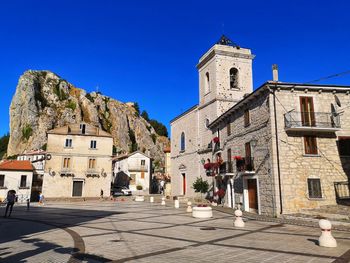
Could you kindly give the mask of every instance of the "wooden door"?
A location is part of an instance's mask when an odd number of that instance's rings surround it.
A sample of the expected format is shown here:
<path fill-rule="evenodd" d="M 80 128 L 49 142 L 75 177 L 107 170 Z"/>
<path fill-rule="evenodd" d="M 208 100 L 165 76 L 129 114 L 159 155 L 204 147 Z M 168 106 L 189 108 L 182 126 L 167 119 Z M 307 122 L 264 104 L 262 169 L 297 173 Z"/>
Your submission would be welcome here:
<path fill-rule="evenodd" d="M 184 196 L 186 193 L 186 178 L 185 173 L 182 173 L 183 185 L 183 189 L 182 190 Z"/>
<path fill-rule="evenodd" d="M 300 102 L 301 116 L 302 126 L 315 126 L 315 115 L 313 102 L 313 98 L 311 97 L 300 97 Z"/>
<path fill-rule="evenodd" d="M 248 186 L 248 190 L 249 208 L 252 209 L 257 210 L 258 208 L 257 188 L 257 186 L 256 179 L 248 179 L 247 182 Z"/>
<path fill-rule="evenodd" d="M 83 181 L 73 181 L 73 191 L 72 196 L 82 196 L 83 185 Z"/>

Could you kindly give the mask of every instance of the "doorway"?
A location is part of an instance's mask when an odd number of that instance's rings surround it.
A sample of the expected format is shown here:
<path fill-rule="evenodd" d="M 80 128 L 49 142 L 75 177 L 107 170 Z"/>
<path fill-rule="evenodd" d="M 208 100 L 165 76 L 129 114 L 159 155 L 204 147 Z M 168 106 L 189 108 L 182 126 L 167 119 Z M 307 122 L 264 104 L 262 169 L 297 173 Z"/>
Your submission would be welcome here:
<path fill-rule="evenodd" d="M 81 197 L 82 195 L 83 185 L 83 181 L 73 181 L 73 191 L 72 196 L 75 197 Z"/>
<path fill-rule="evenodd" d="M 184 196 L 186 193 L 186 177 L 185 173 L 182 173 L 182 183 L 183 181 L 182 188 L 182 192 Z"/>
<path fill-rule="evenodd" d="M 249 211 L 256 212 L 258 211 L 258 203 L 257 186 L 257 180 L 255 179 L 247 179 L 248 197 L 248 199 Z"/>

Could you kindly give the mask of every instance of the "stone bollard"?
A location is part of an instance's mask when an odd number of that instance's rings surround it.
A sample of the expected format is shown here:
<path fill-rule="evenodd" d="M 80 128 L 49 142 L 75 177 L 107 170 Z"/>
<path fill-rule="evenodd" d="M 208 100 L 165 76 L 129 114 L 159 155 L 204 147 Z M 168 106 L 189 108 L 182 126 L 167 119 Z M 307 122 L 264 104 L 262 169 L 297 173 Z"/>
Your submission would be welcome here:
<path fill-rule="evenodd" d="M 180 206 L 179 201 L 177 198 L 174 202 L 174 206 L 177 210 Z"/>
<path fill-rule="evenodd" d="M 165 197 L 162 197 L 161 199 L 162 201 L 161 200 L 161 205 L 165 205 Z"/>
<path fill-rule="evenodd" d="M 318 242 L 319 246 L 326 247 L 337 247 L 337 243 L 333 236 L 331 234 L 331 228 L 332 226 L 330 221 L 328 220 L 322 219 L 320 220 L 319 221 L 319 225 L 321 229 L 321 235 L 318 240 Z"/>
<path fill-rule="evenodd" d="M 244 227 L 245 225 L 245 224 L 242 218 L 242 214 L 243 214 L 241 210 L 237 209 L 234 213 L 236 218 L 235 217 L 234 226 L 237 227 Z"/>
<path fill-rule="evenodd" d="M 154 201 L 154 197 L 152 195 L 150 198 L 150 203 L 153 203 Z"/>
<path fill-rule="evenodd" d="M 187 207 L 186 212 L 188 212 L 188 213 L 192 212 L 192 208 L 191 204 L 192 204 L 189 200 L 187 203 Z"/>

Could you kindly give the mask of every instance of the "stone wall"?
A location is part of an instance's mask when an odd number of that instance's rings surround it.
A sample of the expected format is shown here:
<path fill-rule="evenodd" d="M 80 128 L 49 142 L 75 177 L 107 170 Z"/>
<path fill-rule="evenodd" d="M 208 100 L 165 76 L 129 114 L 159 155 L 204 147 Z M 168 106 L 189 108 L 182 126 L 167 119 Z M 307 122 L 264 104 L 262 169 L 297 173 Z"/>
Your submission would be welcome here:
<path fill-rule="evenodd" d="M 325 205 L 331 205 L 336 204 L 334 182 L 341 181 L 347 181 L 350 170 L 346 165 L 346 158 L 350 163 L 350 159 L 346 157 L 340 158 L 337 146 L 337 140 L 338 136 L 350 136 L 350 98 L 345 89 L 343 91 L 334 89 L 321 88 L 317 89 L 312 87 L 307 89 L 282 89 L 276 92 L 276 105 L 280 155 L 283 209 L 283 213 L 291 213 L 300 211 L 301 209 L 316 208 Z M 341 108 L 335 106 L 339 112 L 342 112 L 340 116 L 341 124 L 341 130 L 334 132 L 314 131 L 308 132 L 304 131 L 290 132 L 285 132 L 284 115 L 287 111 L 295 111 L 300 112 L 300 96 L 308 96 L 313 98 L 314 110 L 316 113 L 316 126 L 318 121 L 317 116 L 317 112 L 331 112 L 331 103 L 336 106 L 334 94 L 338 97 L 342 104 Z M 321 182 L 322 198 L 316 199 L 309 198 L 307 182 L 307 178 L 319 178 Z M 304 143 L 304 135 L 309 135 L 316 136 L 318 151 L 317 155 L 309 155 L 305 154 Z"/>

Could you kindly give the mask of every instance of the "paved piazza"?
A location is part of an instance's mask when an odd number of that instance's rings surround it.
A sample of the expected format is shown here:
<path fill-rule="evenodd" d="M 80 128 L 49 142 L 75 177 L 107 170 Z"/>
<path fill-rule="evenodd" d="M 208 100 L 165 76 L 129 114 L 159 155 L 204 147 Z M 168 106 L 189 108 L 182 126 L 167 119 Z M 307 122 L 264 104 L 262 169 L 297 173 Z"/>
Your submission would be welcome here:
<path fill-rule="evenodd" d="M 242 229 L 233 228 L 233 216 L 223 212 L 214 211 L 214 217 L 208 220 L 195 219 L 185 212 L 186 208 L 183 204 L 179 210 L 170 206 L 170 200 L 165 208 L 158 203 L 138 203 L 130 201 L 105 202 L 53 203 L 40 207 L 33 205 L 28 212 L 24 206 L 15 206 L 12 219 L 0 217 L 0 262 L 184 262 L 340 262 L 349 262 L 350 254 L 350 233 L 345 231 L 332 231 L 338 242 L 338 248 L 321 248 L 315 244 L 320 234 L 320 230 L 316 228 L 305 227 L 252 220 L 246 221 L 246 227 Z M 4 214 L 4 207 L 0 207 L 0 213 Z"/>

